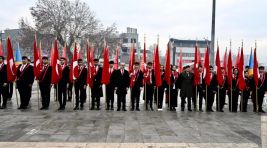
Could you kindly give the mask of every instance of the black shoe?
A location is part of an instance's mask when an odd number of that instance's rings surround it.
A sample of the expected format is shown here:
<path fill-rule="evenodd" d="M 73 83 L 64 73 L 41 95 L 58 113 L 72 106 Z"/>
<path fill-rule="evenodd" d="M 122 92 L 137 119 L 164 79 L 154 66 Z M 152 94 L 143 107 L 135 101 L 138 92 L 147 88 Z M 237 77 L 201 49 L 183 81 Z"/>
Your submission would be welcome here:
<path fill-rule="evenodd" d="M 91 107 L 90 110 L 94 110 L 94 107 Z"/>
<path fill-rule="evenodd" d="M 224 112 L 224 110 L 220 110 L 219 112 Z"/>
<path fill-rule="evenodd" d="M 181 111 L 184 111 L 184 108 L 182 108 Z"/>
<path fill-rule="evenodd" d="M 79 107 L 76 107 L 72 110 L 79 110 Z"/>
<path fill-rule="evenodd" d="M 134 111 L 134 109 L 132 107 L 130 111 Z"/>
<path fill-rule="evenodd" d="M 123 109 L 123 111 L 128 111 L 125 109 Z"/>
<path fill-rule="evenodd" d="M 258 111 L 261 113 L 267 113 L 265 111 L 261 110 Z"/>
<path fill-rule="evenodd" d="M 109 108 L 106 108 L 106 110 L 109 110 Z"/>
<path fill-rule="evenodd" d="M 58 111 L 63 110 L 61 106 L 60 108 L 59 106 Z"/>
<path fill-rule="evenodd" d="M 110 110 L 114 110 L 114 106 L 113 108 L 112 106 Z"/>
<path fill-rule="evenodd" d="M 44 110 L 46 108 L 42 107 L 41 106 L 40 110 Z M 21 107 L 17 108 L 20 109 L 21 109 Z"/>
<path fill-rule="evenodd" d="M 98 106 L 96 110 L 101 110 Z"/>
<path fill-rule="evenodd" d="M 83 110 L 84 108 L 85 107 L 80 107 L 80 110 Z"/>
<path fill-rule="evenodd" d="M 154 111 L 153 107 L 151 107 L 151 111 Z"/>
<path fill-rule="evenodd" d="M 199 109 L 199 112 L 203 112 L 203 110 L 201 109 Z"/>
<path fill-rule="evenodd" d="M 120 111 L 120 109 L 117 109 L 117 111 Z"/>
<path fill-rule="evenodd" d="M 136 111 L 140 111 L 140 109 L 138 108 L 136 108 Z"/>
<path fill-rule="evenodd" d="M 190 110 L 189 108 L 188 111 L 192 112 L 191 108 Z"/>

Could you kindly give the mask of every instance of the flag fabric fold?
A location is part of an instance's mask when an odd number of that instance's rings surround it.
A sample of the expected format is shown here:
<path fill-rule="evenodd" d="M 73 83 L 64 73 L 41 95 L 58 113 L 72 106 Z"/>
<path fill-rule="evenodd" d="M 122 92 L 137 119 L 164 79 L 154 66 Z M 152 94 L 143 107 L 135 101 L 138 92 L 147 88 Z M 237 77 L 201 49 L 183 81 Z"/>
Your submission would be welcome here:
<path fill-rule="evenodd" d="M 182 63 L 183 65 L 182 53 L 182 49 L 180 49 L 180 52 L 178 66 L 178 72 L 181 73 L 182 73 L 183 69 Z"/>
<path fill-rule="evenodd" d="M 62 76 L 62 70 L 59 58 L 58 46 L 57 39 L 55 39 L 54 43 L 53 52 L 52 50 L 53 55 L 52 53 L 53 56 L 51 57 L 52 59 L 51 65 L 52 67 L 52 78 L 51 83 L 53 84 L 57 84 L 61 78 Z"/>
<path fill-rule="evenodd" d="M 222 86 L 223 84 L 223 77 L 221 69 L 220 58 L 219 50 L 219 46 L 217 47 L 216 60 L 217 74 L 217 81 L 219 86 Z"/>
<path fill-rule="evenodd" d="M 41 50 L 40 48 L 38 52 L 37 44 L 37 40 L 35 36 L 33 47 L 34 51 L 34 75 L 36 79 L 39 79 L 41 75 L 41 71 L 42 69 L 41 65 L 40 50 Z M 40 45 L 41 47 L 41 42 Z"/>
<path fill-rule="evenodd" d="M 232 57 L 231 50 L 230 48 L 229 52 L 227 64 L 227 80 L 228 88 L 229 88 L 233 87 L 230 85 L 232 85 L 233 73 L 232 66 L 233 68 L 232 61 Z"/>
<path fill-rule="evenodd" d="M 156 45 L 156 47 L 154 55 L 154 65 L 155 79 L 155 83 L 156 87 L 158 87 L 162 85 L 161 74 L 160 68 L 159 53 L 158 45 Z"/>
<path fill-rule="evenodd" d="M 164 80 L 166 81 L 167 85 L 170 85 L 171 81 L 170 82 L 171 73 L 170 58 L 170 43 L 167 44 L 166 58 L 165 69 Z"/>
<path fill-rule="evenodd" d="M 115 54 L 114 63 L 114 69 L 116 70 L 120 67 L 118 66 L 119 64 L 119 47 L 117 46 Z"/>
<path fill-rule="evenodd" d="M 16 78 L 16 68 L 14 60 L 13 51 L 10 37 L 8 37 L 7 42 L 7 78 L 8 82 L 13 82 Z"/>
<path fill-rule="evenodd" d="M 259 77 L 258 64 L 256 51 L 256 47 L 254 50 L 253 66 L 253 77 L 255 85 L 256 86 L 258 86 Z"/>
<path fill-rule="evenodd" d="M 146 42 L 144 42 L 144 47 L 142 59 L 141 64 L 141 69 L 143 73 L 146 73 L 147 69 L 146 71 Z"/>
<path fill-rule="evenodd" d="M 70 81 L 73 81 L 77 79 L 79 75 L 78 68 L 78 52 L 76 43 L 74 43 L 74 48 L 71 67 L 70 77 Z"/>
<path fill-rule="evenodd" d="M 0 56 L 4 56 L 3 52 L 3 48 L 1 40 L 0 42 Z"/>
<path fill-rule="evenodd" d="M 101 82 L 106 85 L 109 84 L 110 79 L 109 70 L 109 51 L 107 46 L 105 45 L 104 49 L 103 58 L 104 58 L 103 61 L 104 59 L 103 64 L 103 70 L 102 75 Z"/>
<path fill-rule="evenodd" d="M 246 85 L 244 77 L 244 57 L 243 52 L 243 48 L 242 46 L 240 56 L 238 64 L 239 75 L 238 76 L 238 87 L 240 90 L 244 90 L 246 86 Z"/>
<path fill-rule="evenodd" d="M 209 57 L 209 47 L 207 46 L 205 54 L 204 65 L 204 75 L 205 73 L 204 80 L 206 85 L 209 86 L 211 81 L 210 73 L 210 69 L 209 65 L 210 67 L 209 62 L 210 64 Z"/>
<path fill-rule="evenodd" d="M 198 60 L 198 48 L 196 44 L 195 49 L 195 53 L 194 68 L 194 85 L 197 86 L 200 82 L 200 75 L 198 69 L 198 65 L 199 67 L 198 63 L 199 65 Z"/>

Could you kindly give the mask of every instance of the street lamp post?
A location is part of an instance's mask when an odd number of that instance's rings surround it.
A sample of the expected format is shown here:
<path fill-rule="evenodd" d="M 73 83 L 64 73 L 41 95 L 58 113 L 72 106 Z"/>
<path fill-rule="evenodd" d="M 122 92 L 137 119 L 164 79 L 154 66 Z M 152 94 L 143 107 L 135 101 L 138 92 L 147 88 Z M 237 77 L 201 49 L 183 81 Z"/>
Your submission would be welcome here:
<path fill-rule="evenodd" d="M 213 66 L 214 64 L 214 49 L 215 35 L 215 21 L 216 7 L 216 0 L 213 0 L 212 13 L 212 24 L 211 33 L 211 37 L 210 52 L 211 56 L 212 54 L 211 59 L 211 61 L 210 61 Z"/>

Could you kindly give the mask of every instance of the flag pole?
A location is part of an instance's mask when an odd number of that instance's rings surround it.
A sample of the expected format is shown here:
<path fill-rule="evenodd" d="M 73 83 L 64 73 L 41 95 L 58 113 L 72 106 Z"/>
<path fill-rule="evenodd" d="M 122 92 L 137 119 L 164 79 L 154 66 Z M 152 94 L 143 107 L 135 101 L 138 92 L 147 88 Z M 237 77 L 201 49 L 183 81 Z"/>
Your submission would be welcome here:
<path fill-rule="evenodd" d="M 108 104 L 107 99 L 107 91 L 106 93 L 107 88 L 105 87 L 107 86 L 106 83 L 104 88 L 106 89 L 104 89 L 105 93 L 105 109 L 107 109 L 107 102 Z"/>
<path fill-rule="evenodd" d="M 198 92 L 197 85 L 195 86 L 195 90 L 196 96 L 195 94 L 196 100 L 196 109 L 197 111 L 199 101 L 198 100 Z"/>
<path fill-rule="evenodd" d="M 58 84 L 56 84 L 56 100 L 58 101 L 57 106 L 58 107 L 60 107 L 60 103 L 58 97 L 59 97 L 58 90 Z"/>
<path fill-rule="evenodd" d="M 75 95 L 75 80 L 73 80 L 72 94 L 72 99 L 73 109 L 75 107 L 75 103 L 74 100 L 76 100 L 75 97 L 76 93 Z"/>
<path fill-rule="evenodd" d="M 18 97 L 17 90 L 17 83 L 15 83 L 15 91 L 16 97 L 17 107 L 19 107 Z"/>
<path fill-rule="evenodd" d="M 147 103 L 146 90 L 146 78 L 145 80 L 144 84 L 145 82 L 144 89 L 144 94 L 145 96 L 144 95 L 145 99 L 145 106 L 147 110 Z"/>
<path fill-rule="evenodd" d="M 89 103 L 88 107 L 89 105 L 89 111 L 90 109 L 90 86 L 88 86 L 88 105 Z"/>
<path fill-rule="evenodd" d="M 243 90 L 241 93 L 241 112 L 243 112 L 243 100 L 244 102 L 243 97 Z"/>
<path fill-rule="evenodd" d="M 258 99 L 258 87 L 256 85 L 256 108 L 257 114 L 259 112 L 259 108 Z"/>
<path fill-rule="evenodd" d="M 232 90 L 233 92 L 232 87 L 232 81 L 231 83 L 231 111 L 232 113 L 233 105 L 233 97 L 232 99 L 233 95 L 233 94 Z"/>
<path fill-rule="evenodd" d="M 208 101 L 207 86 L 207 83 L 206 85 L 206 111 L 208 111 L 208 109 L 207 105 L 208 103 L 207 104 Z"/>
<path fill-rule="evenodd" d="M 57 100 L 56 95 L 56 87 L 54 85 L 54 102 L 58 101 Z"/>
<path fill-rule="evenodd" d="M 38 80 L 37 82 L 37 88 L 38 102 L 38 111 L 40 107 L 40 101 L 39 90 L 40 88 Z"/>
<path fill-rule="evenodd" d="M 158 93 L 159 90 L 157 86 L 157 111 L 158 109 L 158 103 L 159 91 Z"/>
<path fill-rule="evenodd" d="M 217 93 L 218 101 L 217 103 L 218 111 L 220 111 L 220 86 L 218 84 L 218 95 Z"/>
<path fill-rule="evenodd" d="M 169 86 L 169 95 L 168 102 L 170 111 L 171 110 L 170 97 L 171 97 L 170 88 L 170 83 Z"/>

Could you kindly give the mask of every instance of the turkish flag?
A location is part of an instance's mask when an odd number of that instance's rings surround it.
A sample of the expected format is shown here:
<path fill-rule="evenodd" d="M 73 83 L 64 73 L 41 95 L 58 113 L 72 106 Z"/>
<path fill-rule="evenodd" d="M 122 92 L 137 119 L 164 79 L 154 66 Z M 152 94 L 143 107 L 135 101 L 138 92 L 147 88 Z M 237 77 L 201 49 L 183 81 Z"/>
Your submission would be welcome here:
<path fill-rule="evenodd" d="M 199 64 L 198 61 L 198 48 L 196 44 L 195 49 L 195 53 L 194 68 L 194 85 L 197 86 L 200 82 L 200 74 L 198 70 L 199 65 L 197 64 Z"/>
<path fill-rule="evenodd" d="M 154 55 L 154 64 L 155 78 L 155 82 L 157 87 L 161 86 L 162 84 L 161 75 L 160 66 L 159 53 L 158 49 L 158 45 L 156 45 L 156 47 Z"/>
<path fill-rule="evenodd" d="M 240 56 L 239 60 L 240 59 L 238 63 L 238 68 L 239 72 L 238 79 L 238 87 L 240 90 L 244 90 L 246 88 L 246 84 L 244 78 L 244 57 L 243 52 L 243 48 L 242 46 Z"/>
<path fill-rule="evenodd" d="M 57 39 L 55 39 L 54 43 L 53 54 L 51 55 L 54 55 L 50 58 L 52 58 L 52 64 L 51 62 L 52 70 L 52 78 L 51 83 L 53 84 L 57 84 L 61 78 L 62 76 L 62 70 L 59 58 L 58 46 Z"/>
<path fill-rule="evenodd" d="M 145 74 L 147 70 L 146 67 L 146 42 L 144 42 L 144 47 L 142 59 L 141 65 L 141 69 Z"/>
<path fill-rule="evenodd" d="M 0 56 L 3 56 L 4 55 L 3 52 L 2 42 L 0 40 Z"/>
<path fill-rule="evenodd" d="M 37 46 L 37 40 L 35 35 L 35 37 L 33 46 L 34 50 L 34 74 L 36 79 L 39 79 L 41 75 L 42 66 L 41 63 L 40 52 L 40 48 L 38 51 Z"/>
<path fill-rule="evenodd" d="M 255 84 L 255 86 L 258 86 L 259 77 L 258 64 L 256 52 L 256 47 L 254 50 L 254 57 L 253 61 L 254 59 L 253 64 L 253 76 Z"/>
<path fill-rule="evenodd" d="M 170 80 L 171 74 L 170 59 L 170 43 L 168 43 L 167 46 L 166 57 L 165 70 L 164 79 L 169 86 L 171 82 Z"/>
<path fill-rule="evenodd" d="M 227 48 L 224 55 L 223 64 L 224 69 L 225 67 L 225 71 L 227 74 Z"/>
<path fill-rule="evenodd" d="M 228 72 L 227 73 L 227 82 L 228 80 L 227 84 L 228 82 L 228 87 L 231 88 L 232 86 L 231 87 L 232 83 L 233 76 L 232 63 L 232 58 L 231 49 L 230 49 L 228 57 L 227 68 Z"/>
<path fill-rule="evenodd" d="M 7 42 L 7 78 L 8 82 L 13 82 L 16 78 L 16 68 L 14 60 L 13 51 L 11 42 L 10 37 L 8 37 Z"/>
<path fill-rule="evenodd" d="M 105 45 L 104 49 L 103 58 L 104 58 L 103 61 L 103 69 L 101 82 L 106 85 L 109 84 L 110 79 L 109 68 L 109 50 L 107 46 Z"/>
<path fill-rule="evenodd" d="M 132 46 L 130 50 L 129 64 L 129 73 L 131 74 L 133 72 L 133 68 L 135 61 L 135 47 L 133 42 L 132 45 Z"/>
<path fill-rule="evenodd" d="M 72 81 L 77 79 L 79 75 L 78 66 L 78 53 L 76 43 L 74 43 L 74 49 L 73 54 L 71 67 L 70 80 Z"/>
<path fill-rule="evenodd" d="M 116 70 L 120 67 L 118 66 L 119 64 L 119 59 L 118 61 L 119 57 L 119 47 L 117 47 L 116 50 L 114 62 L 114 69 Z"/>
<path fill-rule="evenodd" d="M 236 58 L 235 67 L 238 68 L 239 66 L 238 67 L 240 60 L 240 51 L 238 49 L 238 53 Z"/>
<path fill-rule="evenodd" d="M 208 45 L 205 53 L 204 66 L 204 70 L 205 78 L 204 76 L 205 83 L 208 87 L 209 86 L 211 81 L 210 73 L 210 69 L 209 65 L 210 67 L 209 62 L 210 64 L 209 57 L 209 48 Z"/>
<path fill-rule="evenodd" d="M 217 74 L 217 81 L 219 86 L 222 86 L 223 84 L 223 77 L 221 69 L 220 59 L 219 50 L 219 46 L 217 47 L 216 60 Z"/>
<path fill-rule="evenodd" d="M 88 84 L 91 89 L 93 85 L 93 81 L 92 79 L 94 75 L 94 66 L 93 61 L 94 49 L 88 42 L 87 47 L 87 63 L 88 69 L 87 73 L 88 71 L 87 76 L 87 84 Z"/>
<path fill-rule="evenodd" d="M 180 49 L 180 53 L 178 67 L 179 65 L 178 72 L 181 73 L 182 73 L 183 69 L 182 64 L 183 63 L 182 56 L 182 49 Z"/>

